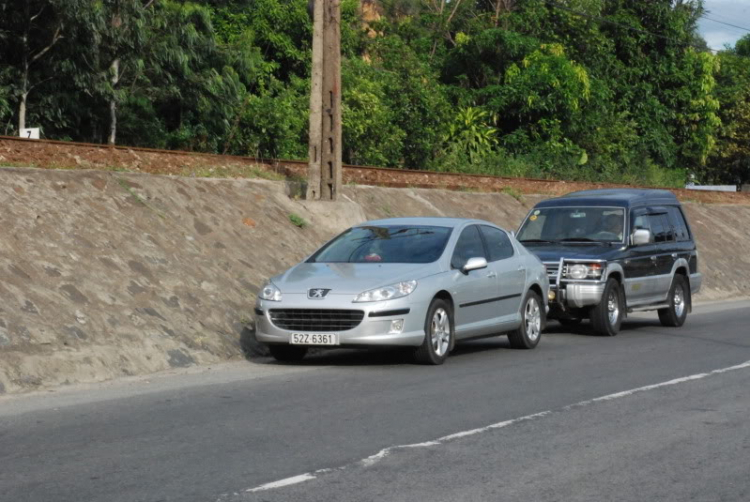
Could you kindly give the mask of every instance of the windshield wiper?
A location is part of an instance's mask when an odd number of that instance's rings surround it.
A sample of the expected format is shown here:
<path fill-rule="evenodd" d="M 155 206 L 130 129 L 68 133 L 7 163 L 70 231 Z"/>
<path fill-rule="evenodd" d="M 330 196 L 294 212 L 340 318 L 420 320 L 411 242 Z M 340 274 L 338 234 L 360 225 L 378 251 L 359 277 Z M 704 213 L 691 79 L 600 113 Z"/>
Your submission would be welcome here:
<path fill-rule="evenodd" d="M 524 243 L 550 243 L 552 244 L 560 242 L 558 241 L 542 239 L 524 239 L 519 241 L 519 242 Z"/>
<path fill-rule="evenodd" d="M 607 244 L 611 246 L 611 242 L 591 239 L 589 238 L 564 238 L 566 239 L 561 239 L 560 242 L 574 243 L 578 242 L 579 243 L 590 243 L 603 244 Z"/>

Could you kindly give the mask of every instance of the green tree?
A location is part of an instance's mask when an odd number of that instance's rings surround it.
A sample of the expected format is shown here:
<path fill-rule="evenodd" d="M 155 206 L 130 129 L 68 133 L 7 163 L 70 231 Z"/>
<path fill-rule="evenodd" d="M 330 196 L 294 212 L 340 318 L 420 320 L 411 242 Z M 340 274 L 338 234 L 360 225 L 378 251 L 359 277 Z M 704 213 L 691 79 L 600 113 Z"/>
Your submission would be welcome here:
<path fill-rule="evenodd" d="M 0 51 L 3 69 L 0 73 L 0 86 L 5 86 L 7 94 L 13 96 L 16 108 L 17 126 L 19 130 L 26 127 L 29 108 L 29 101 L 33 94 L 39 92 L 42 87 L 58 77 L 58 71 L 62 62 L 59 49 L 63 42 L 75 43 L 77 35 L 77 19 L 87 17 L 87 12 L 90 8 L 89 3 L 83 0 L 27 0 L 0 2 Z"/>

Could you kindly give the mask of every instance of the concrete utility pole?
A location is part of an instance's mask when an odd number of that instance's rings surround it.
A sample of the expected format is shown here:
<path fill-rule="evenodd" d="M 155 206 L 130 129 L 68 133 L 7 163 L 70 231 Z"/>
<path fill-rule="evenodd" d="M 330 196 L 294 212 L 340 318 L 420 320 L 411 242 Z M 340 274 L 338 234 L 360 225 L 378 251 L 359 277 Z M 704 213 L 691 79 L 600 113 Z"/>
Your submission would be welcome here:
<path fill-rule="evenodd" d="M 342 182 L 342 129 L 341 96 L 340 0 L 310 0 L 309 6 L 313 11 L 313 39 L 312 84 L 310 104 L 310 132 L 307 199 L 335 200 Z"/>

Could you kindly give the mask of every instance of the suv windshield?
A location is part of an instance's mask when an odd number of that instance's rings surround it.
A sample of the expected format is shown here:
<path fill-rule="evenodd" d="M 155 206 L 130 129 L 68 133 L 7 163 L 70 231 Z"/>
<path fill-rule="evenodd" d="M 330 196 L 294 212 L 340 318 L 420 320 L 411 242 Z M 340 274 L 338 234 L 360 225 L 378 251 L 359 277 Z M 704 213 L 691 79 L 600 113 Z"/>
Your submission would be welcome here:
<path fill-rule="evenodd" d="M 625 212 L 624 208 L 591 207 L 558 207 L 554 208 L 539 208 L 533 210 L 518 233 L 518 240 L 522 242 L 615 242 L 620 243 L 624 240 Z"/>
<path fill-rule="evenodd" d="M 428 263 L 436 261 L 443 253 L 452 229 L 448 227 L 426 226 L 395 226 L 366 226 L 351 228 L 330 242 L 308 259 L 308 263 Z"/>

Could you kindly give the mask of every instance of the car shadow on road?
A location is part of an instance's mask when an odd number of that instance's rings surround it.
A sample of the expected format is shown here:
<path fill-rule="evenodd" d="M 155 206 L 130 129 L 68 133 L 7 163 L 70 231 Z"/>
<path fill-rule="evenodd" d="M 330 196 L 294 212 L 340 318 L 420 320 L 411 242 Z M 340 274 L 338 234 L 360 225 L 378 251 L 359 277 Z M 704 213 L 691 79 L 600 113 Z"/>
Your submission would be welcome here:
<path fill-rule="evenodd" d="M 370 348 L 366 349 L 348 348 L 322 349 L 318 348 L 311 348 L 306 357 L 300 363 L 281 363 L 276 361 L 271 357 L 267 347 L 256 340 L 253 326 L 245 326 L 240 333 L 240 345 L 247 360 L 256 364 L 310 366 L 383 366 L 416 365 L 412 348 Z M 451 359 L 478 353 L 496 350 L 512 350 L 506 336 L 497 336 L 458 343 L 450 355 Z"/>
<path fill-rule="evenodd" d="M 547 325 L 544 335 L 554 335 L 558 334 L 573 335 L 577 335 L 591 337 L 601 337 L 593 329 L 589 321 L 585 320 L 578 325 L 574 326 L 564 326 L 555 320 L 550 320 Z M 621 327 L 621 332 L 637 331 L 647 328 L 658 328 L 662 327 L 658 318 L 654 319 L 642 318 L 629 318 L 623 321 Z"/>

